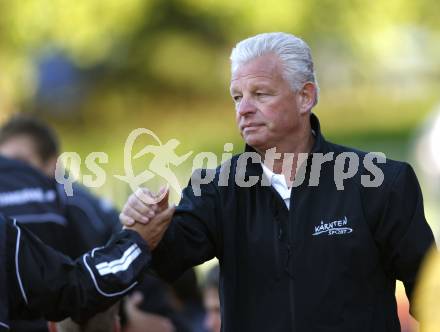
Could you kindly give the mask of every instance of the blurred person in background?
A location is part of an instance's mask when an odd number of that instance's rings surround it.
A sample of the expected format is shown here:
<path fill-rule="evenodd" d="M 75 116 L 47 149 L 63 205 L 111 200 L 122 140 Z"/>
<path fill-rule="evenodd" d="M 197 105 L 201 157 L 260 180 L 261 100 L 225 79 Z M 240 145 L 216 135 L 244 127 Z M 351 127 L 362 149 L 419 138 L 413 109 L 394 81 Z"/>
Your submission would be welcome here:
<path fill-rule="evenodd" d="M 402 280 L 411 303 L 419 267 L 426 253 L 434 244 L 433 234 L 425 218 L 422 195 L 416 175 L 409 164 L 388 159 L 374 164 L 374 171 L 365 164 L 368 153 L 328 142 L 322 134 L 318 117 L 311 111 L 318 101 L 318 88 L 310 48 L 302 39 L 286 33 L 263 33 L 239 42 L 232 51 L 230 92 L 235 105 L 237 125 L 246 144 L 245 152 L 231 159 L 215 170 L 196 170 L 188 187 L 183 190 L 182 197 L 169 228 L 159 245 L 153 252 L 154 269 L 166 280 L 173 280 L 190 267 L 217 257 L 221 266 L 220 289 L 223 331 L 286 331 L 307 332 L 330 331 L 346 332 L 359 331 L 400 331 L 395 294 L 396 280 Z M 121 221 L 128 226 L 143 221 L 143 216 L 158 208 L 151 204 L 151 192 L 139 190 L 128 201 L 121 214 Z M 353 173 L 343 181 L 342 188 L 338 187 L 337 169 L 347 172 L 348 154 L 358 161 Z M 304 176 L 304 180 L 293 185 L 298 175 Z M 301 163 L 300 154 L 309 157 Z"/>
<path fill-rule="evenodd" d="M 60 150 L 59 140 L 54 130 L 44 122 L 30 115 L 19 114 L 12 117 L 0 127 L 0 212 L 12 217 L 23 224 L 45 243 L 73 259 L 94 248 L 106 244 L 112 235 L 120 231 L 119 212 L 107 201 L 92 194 L 83 186 L 75 184 L 73 188 L 73 196 L 67 196 L 64 191 L 56 182 L 54 177 L 57 160 Z M 153 293 L 156 300 L 161 297 L 167 297 L 169 293 L 168 287 L 164 285 L 157 285 L 164 283 L 151 276 L 146 276 L 139 285 L 149 303 L 144 309 L 154 312 L 160 311 L 157 307 L 166 307 L 165 313 L 173 318 L 175 314 L 170 300 L 163 305 L 151 299 Z M 11 327 L 14 331 L 37 332 L 47 331 L 47 325 L 45 319 L 30 321 L 11 321 Z M 150 284 L 158 286 L 147 296 L 152 287 L 143 287 Z"/>
<path fill-rule="evenodd" d="M 122 323 L 124 332 L 127 327 L 133 332 L 142 330 L 134 328 L 137 326 L 142 326 L 130 319 L 130 317 L 141 317 L 141 321 L 145 320 L 149 317 L 158 317 L 167 318 L 172 324 L 176 332 L 206 332 L 204 325 L 204 320 L 205 312 L 202 301 L 202 296 L 199 287 L 196 273 L 194 267 L 184 272 L 181 277 L 171 284 L 168 284 L 157 278 L 150 275 L 146 275 L 144 280 L 138 285 L 132 297 L 136 300 L 136 306 L 132 305 L 124 306 L 124 311 Z"/>
<path fill-rule="evenodd" d="M 33 229 L 39 230 L 38 225 L 43 225 L 40 234 L 42 238 L 47 244 L 52 245 L 65 254 L 69 254 L 69 245 L 61 239 L 65 239 L 68 235 L 70 230 L 69 224 L 64 215 L 64 205 L 55 182 L 37 169 L 22 161 L 5 158 L 0 153 L 0 212 L 13 218 L 25 222 L 34 222 Z"/>
<path fill-rule="evenodd" d="M 205 324 L 206 327 L 209 332 L 221 332 L 221 314 L 220 310 L 219 287 L 219 277 L 220 273 L 219 269 L 219 265 L 217 264 L 208 271 L 203 284 L 203 295 L 205 310 L 206 311 Z"/>
<path fill-rule="evenodd" d="M 431 211 L 436 218 L 436 221 L 432 225 L 436 239 L 440 240 L 440 206 L 438 203 L 440 200 L 440 104 L 433 111 L 420 129 L 420 132 L 416 139 L 414 146 L 414 153 L 418 169 L 421 175 L 423 185 L 429 193 L 430 200 L 428 200 L 428 204 L 430 204 Z"/>
<path fill-rule="evenodd" d="M 414 146 L 414 153 L 418 169 L 421 175 L 422 182 L 429 194 L 430 211 L 435 219 L 432 225 L 437 242 L 440 237 L 440 207 L 438 203 L 440 198 L 440 106 L 437 106 L 429 116 L 425 122 L 421 127 L 416 139 Z M 416 311 L 420 320 L 420 332 L 435 332 L 440 331 L 440 315 L 438 314 L 440 306 L 440 255 L 438 250 L 433 250 L 424 262 L 420 280 L 418 283 L 415 296 L 416 302 Z"/>
<path fill-rule="evenodd" d="M 204 325 L 204 320 L 205 312 L 203 304 L 202 295 L 200 289 L 196 272 L 194 268 L 191 268 L 186 271 L 176 281 L 171 284 L 171 291 L 175 310 L 180 317 L 192 332 L 206 332 Z"/>
<path fill-rule="evenodd" d="M 39 170 L 48 177 L 54 177 L 57 160 L 59 152 L 59 140 L 55 132 L 43 122 L 32 116 L 22 114 L 18 114 L 13 116 L 0 127 L 0 153 L 7 157 L 25 162 Z"/>
<path fill-rule="evenodd" d="M 20 222 L 29 223 L 30 229 L 46 243 L 55 247 L 74 259 L 91 248 L 105 244 L 112 234 L 120 230 L 118 219 L 119 213 L 107 200 L 97 197 L 81 185 L 75 184 L 72 197 L 65 195 L 63 190 L 59 186 L 59 194 L 62 200 L 64 214 L 68 221 L 69 234 L 81 241 L 70 241 L 68 249 L 62 250 L 66 243 L 57 244 L 65 239 L 52 238 L 46 227 L 54 226 L 46 223 L 32 223 L 25 217 L 16 217 Z M 0 127 L 0 155 L 25 162 L 48 177 L 54 180 L 57 161 L 60 151 L 60 145 L 59 140 L 54 130 L 44 122 L 30 115 L 19 114 L 14 116 Z M 35 221 L 35 216 L 31 219 Z"/>
<path fill-rule="evenodd" d="M 113 233 L 117 232 L 121 227 L 117 225 L 119 213 L 107 203 L 96 197 L 79 185 L 75 186 L 74 196 L 68 197 L 54 179 L 55 170 L 60 148 L 59 140 L 54 130 L 45 123 L 30 115 L 19 114 L 12 117 L 0 127 L 0 156 L 5 157 L 0 165 L 2 172 L 0 176 L 0 212 L 12 217 L 26 226 L 45 243 L 73 259 L 94 248 L 105 244 Z M 39 332 L 47 331 L 47 323 L 43 320 L 11 322 L 11 327 L 16 331 Z"/>
<path fill-rule="evenodd" d="M 147 301 L 156 301 L 158 292 L 150 287 L 151 292 L 145 299 L 143 293 L 138 290 L 135 291 L 129 296 L 124 299 L 122 308 L 122 321 L 121 323 L 123 332 L 176 332 L 182 329 L 177 328 L 175 322 L 164 314 L 157 314 L 151 311 L 151 307 L 145 310 L 140 307 Z M 156 302 L 153 307 L 156 311 L 158 306 Z"/>
<path fill-rule="evenodd" d="M 121 332 L 120 320 L 119 315 L 119 308 L 120 304 L 118 302 L 107 310 L 97 314 L 83 323 L 79 324 L 75 322 L 70 318 L 68 318 L 60 322 L 49 322 L 49 332 Z"/>

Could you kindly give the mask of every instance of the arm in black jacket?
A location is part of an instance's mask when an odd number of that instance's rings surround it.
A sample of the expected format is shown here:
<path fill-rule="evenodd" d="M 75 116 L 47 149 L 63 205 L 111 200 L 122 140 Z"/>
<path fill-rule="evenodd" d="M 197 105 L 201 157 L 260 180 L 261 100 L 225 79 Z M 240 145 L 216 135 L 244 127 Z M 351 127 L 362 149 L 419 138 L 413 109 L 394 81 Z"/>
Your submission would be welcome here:
<path fill-rule="evenodd" d="M 373 229 L 373 235 L 381 253 L 384 266 L 389 275 L 394 279 L 401 280 L 404 284 L 406 292 L 411 304 L 414 286 L 417 280 L 419 270 L 426 254 L 433 245 L 435 245 L 433 234 L 426 220 L 424 213 L 422 193 L 416 176 L 411 166 L 405 163 L 398 163 L 398 168 L 394 173 L 387 191 L 387 195 L 375 195 L 380 198 L 374 200 L 381 206 L 379 218 Z M 384 176 L 392 176 L 388 172 Z"/>
<path fill-rule="evenodd" d="M 115 236 L 107 246 L 95 249 L 74 261 L 47 246 L 25 228 L 14 221 L 6 219 L 7 238 L 7 269 L 9 308 L 9 315 L 11 319 L 38 317 L 42 315 L 49 320 L 57 321 L 69 316 L 78 321 L 83 321 L 113 304 L 135 286 L 150 263 L 150 253 L 145 242 L 135 231 L 125 230 Z"/>
<path fill-rule="evenodd" d="M 160 243 L 153 252 L 152 268 L 158 273 L 160 277 L 170 282 L 175 280 L 189 268 L 198 265 L 219 255 L 220 219 L 218 188 L 213 184 L 217 181 L 212 181 L 211 183 L 200 186 L 201 191 L 198 196 L 193 189 L 191 183 L 183 190 L 181 200 L 175 211 L 172 221 Z"/>

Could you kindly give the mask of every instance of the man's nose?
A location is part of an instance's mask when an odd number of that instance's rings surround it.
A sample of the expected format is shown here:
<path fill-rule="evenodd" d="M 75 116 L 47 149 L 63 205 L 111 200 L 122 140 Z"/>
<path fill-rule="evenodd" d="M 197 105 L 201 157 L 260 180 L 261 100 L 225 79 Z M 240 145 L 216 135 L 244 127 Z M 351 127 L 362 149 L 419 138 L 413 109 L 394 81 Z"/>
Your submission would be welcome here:
<path fill-rule="evenodd" d="M 243 97 L 239 104 L 237 106 L 237 111 L 240 116 L 244 116 L 251 113 L 255 112 L 256 108 L 252 101 Z"/>

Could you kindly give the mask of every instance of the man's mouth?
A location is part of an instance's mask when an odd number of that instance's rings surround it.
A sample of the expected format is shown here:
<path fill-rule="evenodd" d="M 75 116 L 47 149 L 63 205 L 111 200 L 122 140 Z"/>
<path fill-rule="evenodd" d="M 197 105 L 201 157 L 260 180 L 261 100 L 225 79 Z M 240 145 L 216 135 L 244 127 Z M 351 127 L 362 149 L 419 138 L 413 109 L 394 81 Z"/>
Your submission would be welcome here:
<path fill-rule="evenodd" d="M 243 132 L 256 129 L 264 125 L 260 123 L 250 123 L 248 124 L 242 125 L 241 128 L 242 132 Z"/>

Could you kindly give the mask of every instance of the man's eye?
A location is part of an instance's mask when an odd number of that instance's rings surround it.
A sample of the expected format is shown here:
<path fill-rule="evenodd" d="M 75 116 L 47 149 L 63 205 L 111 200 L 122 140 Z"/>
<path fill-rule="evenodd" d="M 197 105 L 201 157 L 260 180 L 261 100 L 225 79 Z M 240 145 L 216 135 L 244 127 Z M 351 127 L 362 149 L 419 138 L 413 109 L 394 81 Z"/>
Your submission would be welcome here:
<path fill-rule="evenodd" d="M 232 97 L 234 101 L 235 103 L 236 101 L 236 103 L 241 101 L 242 97 L 242 96 L 237 95 Z"/>

